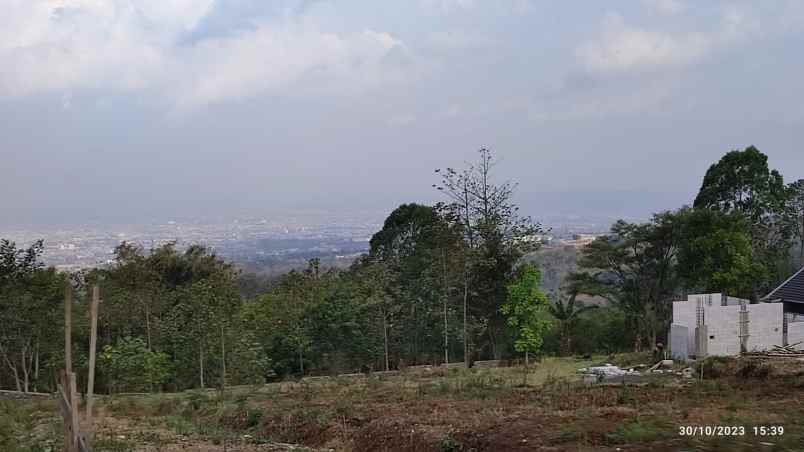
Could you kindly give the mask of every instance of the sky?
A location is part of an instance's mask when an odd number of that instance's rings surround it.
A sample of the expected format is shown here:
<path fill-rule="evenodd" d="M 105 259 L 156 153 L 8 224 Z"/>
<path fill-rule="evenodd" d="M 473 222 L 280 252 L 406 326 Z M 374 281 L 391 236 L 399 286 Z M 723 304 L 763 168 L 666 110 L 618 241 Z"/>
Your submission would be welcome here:
<path fill-rule="evenodd" d="M 804 2 L 641 0 L 604 2 L 515 0 L 0 0 L 0 224 L 68 224 L 91 220 L 117 223 L 211 216 L 261 216 L 301 210 L 327 215 L 390 211 L 400 202 L 438 200 L 434 168 L 461 167 L 486 146 L 499 158 L 496 177 L 518 181 L 517 200 L 532 217 L 595 214 L 643 216 L 691 202 L 709 165 L 731 150 L 755 144 L 790 181 L 804 177 Z"/>

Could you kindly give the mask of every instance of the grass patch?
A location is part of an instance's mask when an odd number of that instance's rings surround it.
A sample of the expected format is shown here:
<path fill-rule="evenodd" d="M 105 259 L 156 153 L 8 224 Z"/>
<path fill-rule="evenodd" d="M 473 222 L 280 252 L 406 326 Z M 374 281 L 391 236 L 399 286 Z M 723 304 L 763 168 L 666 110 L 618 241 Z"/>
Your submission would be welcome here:
<path fill-rule="evenodd" d="M 107 437 L 103 438 L 96 438 L 92 445 L 94 452 L 131 452 L 135 450 L 135 445 L 131 440 L 111 437 Z"/>
<path fill-rule="evenodd" d="M 606 435 L 607 441 L 613 444 L 631 444 L 649 442 L 667 438 L 672 436 L 671 427 L 665 423 L 654 420 L 638 420 L 618 425 L 614 431 Z"/>

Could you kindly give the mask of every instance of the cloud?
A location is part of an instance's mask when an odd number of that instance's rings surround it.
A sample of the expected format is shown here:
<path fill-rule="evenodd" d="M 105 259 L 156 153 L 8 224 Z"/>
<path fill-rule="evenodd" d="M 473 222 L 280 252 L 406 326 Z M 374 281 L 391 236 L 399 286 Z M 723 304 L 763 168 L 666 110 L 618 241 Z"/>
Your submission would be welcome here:
<path fill-rule="evenodd" d="M 437 31 L 430 33 L 427 37 L 427 42 L 432 49 L 445 52 L 467 50 L 474 50 L 495 45 L 497 43 L 493 38 L 477 32 L 472 33 L 461 30 L 445 30 L 443 31 Z"/>
<path fill-rule="evenodd" d="M 420 0 L 420 3 L 424 10 L 433 13 L 438 13 L 442 14 L 471 9 L 475 7 L 478 1 L 474 0 Z"/>
<path fill-rule="evenodd" d="M 597 90 L 573 92 L 564 91 L 560 96 L 547 96 L 543 98 L 538 98 L 525 108 L 527 116 L 530 120 L 538 122 L 551 121 L 582 120 L 592 118 L 609 118 L 619 116 L 654 114 L 659 114 L 662 110 L 662 106 L 666 106 L 676 98 L 677 82 L 671 79 L 659 79 L 644 84 L 634 85 L 630 83 L 624 83 L 613 86 L 609 85 L 605 91 Z"/>
<path fill-rule="evenodd" d="M 608 14 L 603 22 L 602 32 L 600 36 L 579 46 L 576 51 L 577 58 L 588 71 L 595 73 L 621 73 L 653 71 L 684 67 L 703 60 L 716 50 L 748 37 L 758 29 L 758 25 L 748 20 L 744 14 L 734 8 L 724 11 L 721 22 L 711 31 L 667 32 L 636 27 L 626 24 L 622 16 L 612 13 Z"/>
<path fill-rule="evenodd" d="M 0 97 L 18 97 L 41 93 L 85 90 L 106 91 L 137 91 L 150 94 L 161 102 L 172 102 L 181 109 L 282 90 L 290 84 L 303 80 L 315 81 L 319 86 L 340 89 L 350 83 L 372 86 L 383 79 L 385 67 L 400 71 L 398 52 L 409 54 L 401 41 L 382 31 L 324 32 L 315 23 L 292 17 L 258 23 L 247 29 L 237 29 L 226 35 L 206 36 L 202 34 L 188 43 L 181 38 L 194 32 L 213 8 L 215 0 L 161 0 L 157 2 L 142 0 L 10 0 L 0 21 Z M 400 78 L 389 75 L 387 79 L 392 81 Z"/>
<path fill-rule="evenodd" d="M 415 115 L 402 113 L 404 114 L 401 114 L 394 115 L 387 119 L 386 123 L 391 126 L 400 127 L 407 126 L 413 124 L 417 119 Z"/>
<path fill-rule="evenodd" d="M 367 30 L 359 33 L 343 34 L 325 33 L 302 26 L 291 25 L 283 28 L 262 27 L 230 37 L 201 41 L 187 52 L 180 55 L 179 67 L 173 72 L 182 75 L 184 85 L 179 88 L 179 103 L 185 106 L 212 103 L 231 98 L 241 98 L 269 91 L 281 90 L 294 82 L 307 78 L 311 78 L 322 84 L 335 84 L 364 77 L 373 72 L 380 70 L 386 56 L 401 44 L 389 34 Z M 182 84 L 182 80 L 175 80 L 176 85 Z"/>
<path fill-rule="evenodd" d="M 643 0 L 644 4 L 658 13 L 668 15 L 673 15 L 681 13 L 686 10 L 686 6 L 681 0 Z"/>

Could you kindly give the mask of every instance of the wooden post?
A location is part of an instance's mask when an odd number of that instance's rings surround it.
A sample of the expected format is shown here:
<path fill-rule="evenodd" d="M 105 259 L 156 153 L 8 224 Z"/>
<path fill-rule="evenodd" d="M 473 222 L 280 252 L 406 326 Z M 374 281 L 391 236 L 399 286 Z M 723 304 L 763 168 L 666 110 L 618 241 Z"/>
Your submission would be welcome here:
<path fill-rule="evenodd" d="M 93 288 L 90 312 L 91 329 L 90 336 L 89 362 L 88 375 L 88 381 L 86 407 L 86 419 L 90 434 L 94 430 L 92 423 L 93 414 L 92 412 L 93 406 L 94 384 L 96 355 L 97 335 L 98 305 L 100 300 L 99 287 L 96 283 Z"/>
<path fill-rule="evenodd" d="M 73 450 L 79 452 L 78 439 L 80 433 L 79 418 L 80 418 L 78 402 L 76 378 L 75 373 L 71 372 L 67 374 L 69 382 L 71 417 L 70 415 Z"/>
<path fill-rule="evenodd" d="M 76 378 L 72 370 L 71 344 L 72 290 L 69 280 L 65 283 L 64 312 L 65 358 L 65 370 L 61 373 L 59 392 L 59 398 L 64 424 L 64 451 L 69 452 L 88 452 L 89 448 L 84 438 L 80 433 L 78 400 Z"/>
<path fill-rule="evenodd" d="M 72 385 L 70 376 L 72 375 L 71 342 L 72 287 L 68 277 L 65 284 L 64 309 L 64 348 L 65 370 L 62 376 L 62 390 L 64 427 L 65 435 L 65 451 L 72 452 L 75 450 L 75 426 L 73 421 L 74 415 L 74 402 L 72 394 Z"/>
<path fill-rule="evenodd" d="M 58 390 L 59 402 L 63 419 L 64 429 L 64 452 L 74 452 L 72 417 L 71 397 L 69 395 L 69 389 L 70 387 L 66 372 L 62 372 L 60 376 L 59 391 Z"/>

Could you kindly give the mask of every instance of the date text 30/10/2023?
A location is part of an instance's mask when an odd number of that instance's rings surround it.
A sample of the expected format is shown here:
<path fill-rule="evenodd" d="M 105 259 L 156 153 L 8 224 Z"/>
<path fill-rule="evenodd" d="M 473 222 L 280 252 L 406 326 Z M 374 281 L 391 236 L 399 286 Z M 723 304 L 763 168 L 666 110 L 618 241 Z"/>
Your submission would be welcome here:
<path fill-rule="evenodd" d="M 679 426 L 678 432 L 680 436 L 744 436 L 747 434 L 751 434 L 755 436 L 783 436 L 785 427 L 777 425 L 767 425 L 746 427 L 742 426 L 714 425 L 703 425 L 691 426 Z"/>

